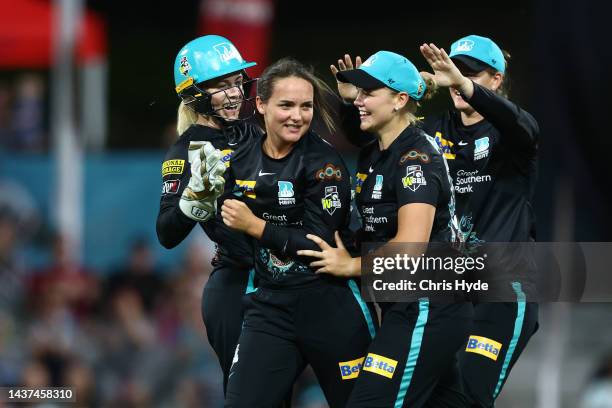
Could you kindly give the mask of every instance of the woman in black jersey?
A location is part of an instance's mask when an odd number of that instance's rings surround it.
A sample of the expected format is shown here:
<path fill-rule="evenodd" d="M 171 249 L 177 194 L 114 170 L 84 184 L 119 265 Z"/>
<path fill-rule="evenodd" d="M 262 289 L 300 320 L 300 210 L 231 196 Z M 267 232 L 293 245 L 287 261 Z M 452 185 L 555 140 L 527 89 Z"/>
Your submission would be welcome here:
<path fill-rule="evenodd" d="M 514 279 L 519 274 L 528 278 L 532 267 L 531 258 L 522 252 L 529 254 L 529 243 L 535 240 L 534 217 L 531 202 L 535 186 L 539 130 L 537 122 L 530 114 L 506 98 L 506 80 L 507 56 L 491 39 L 471 34 L 451 44 L 450 54 L 432 44 L 423 44 L 420 50 L 434 72 L 435 81 L 442 86 L 449 87 L 454 109 L 425 119 L 423 126 L 426 132 L 435 136 L 449 163 L 457 200 L 457 211 L 466 241 L 473 246 L 483 246 L 489 253 L 493 248 L 503 256 L 495 262 L 489 261 L 489 280 L 495 280 L 503 301 L 495 303 L 474 299 L 474 319 L 467 344 L 459 359 L 465 391 L 470 400 L 471 407 L 493 407 L 510 371 L 538 325 L 538 304 L 527 300 L 533 288 L 527 279 Z"/>
<path fill-rule="evenodd" d="M 295 255 L 298 248 L 316 247 L 305 235 L 309 233 L 315 234 L 332 243 L 334 230 L 347 231 L 350 208 L 350 182 L 345 165 L 333 147 L 310 130 L 314 112 L 319 112 L 332 132 L 334 126 L 325 103 L 325 93 L 333 94 L 325 84 L 299 62 L 285 58 L 267 68 L 258 82 L 257 108 L 265 123 L 266 132 L 259 142 L 240 148 L 232 158 L 226 185 L 226 194 L 221 213 L 225 224 L 255 238 L 255 269 L 259 281 L 257 290 L 245 298 L 245 313 L 244 324 L 231 369 L 226 398 L 226 407 L 268 407 L 277 405 L 302 370 L 304 363 L 310 364 L 331 407 L 345 407 L 368 346 L 375 333 L 376 325 L 369 307 L 362 300 L 355 280 L 315 274 L 308 266 L 309 259 Z"/>
<path fill-rule="evenodd" d="M 348 69 L 341 63 L 341 73 L 334 67 L 343 99 L 352 101 L 359 115 L 359 129 L 346 129 L 350 133 L 366 132 L 377 136 L 360 151 L 357 173 L 356 199 L 363 222 L 359 235 L 359 242 L 405 243 L 450 242 L 457 239 L 458 230 L 454 212 L 454 199 L 446 163 L 433 139 L 415 126 L 417 104 L 436 86 L 433 82 L 427 85 L 411 62 L 401 55 L 386 51 L 378 51 L 356 69 Z M 471 315 L 471 306 L 468 302 L 443 303 L 424 297 L 415 302 L 379 303 L 382 310 L 382 325 L 370 347 L 347 407 L 409 407 L 436 406 L 459 407 L 465 406 L 457 371 L 455 356 L 465 340 Z M 298 253 L 320 258 L 311 264 L 321 272 L 341 276 L 359 276 L 361 272 L 361 258 L 352 258 L 339 241 L 336 249 L 314 236 L 310 236 L 320 247 L 321 251 L 302 251 Z M 405 245 L 406 252 L 412 252 L 416 245 Z"/>
<path fill-rule="evenodd" d="M 242 296 L 253 288 L 253 258 L 250 238 L 225 227 L 220 219 L 214 216 L 216 208 L 215 193 L 222 191 L 224 180 L 222 176 L 234 150 L 240 146 L 248 144 L 262 133 L 258 127 L 239 119 L 241 107 L 250 103 L 252 116 L 254 108 L 252 101 L 247 100 L 250 82 L 245 70 L 257 64 L 244 61 L 235 46 L 226 38 L 214 35 L 207 35 L 191 41 L 180 50 L 173 65 L 176 90 L 181 100 L 178 112 L 177 130 L 180 137 L 167 153 L 162 166 L 163 187 L 157 223 L 157 233 L 161 244 L 167 248 L 172 248 L 181 243 L 198 222 L 216 246 L 216 254 L 213 260 L 214 268 L 203 292 L 202 313 L 209 341 L 219 359 L 224 377 L 224 391 L 232 359 L 241 328 L 243 315 L 241 301 Z"/>

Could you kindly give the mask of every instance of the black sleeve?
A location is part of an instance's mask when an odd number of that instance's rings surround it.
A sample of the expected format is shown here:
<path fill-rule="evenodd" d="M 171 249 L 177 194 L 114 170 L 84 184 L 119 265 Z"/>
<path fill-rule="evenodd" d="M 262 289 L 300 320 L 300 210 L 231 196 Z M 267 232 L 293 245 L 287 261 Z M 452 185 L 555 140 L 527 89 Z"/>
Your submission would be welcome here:
<path fill-rule="evenodd" d="M 539 127 L 536 120 L 527 112 L 514 103 L 490 90 L 480 85 L 474 83 L 474 93 L 470 99 L 462 95 L 467 102 L 488 121 L 499 130 L 502 136 L 501 142 L 512 144 L 519 148 L 532 150 L 537 147 L 539 135 Z"/>
<path fill-rule="evenodd" d="M 347 139 L 351 144 L 357 147 L 363 147 L 375 138 L 372 134 L 365 132 L 360 129 L 360 121 L 358 109 L 352 104 L 342 102 L 340 108 L 341 128 Z"/>
<path fill-rule="evenodd" d="M 398 208 L 411 203 L 426 203 L 437 207 L 442 185 L 441 177 L 447 175 L 442 173 L 440 164 L 441 157 L 431 157 L 417 150 L 412 150 L 403 155 L 403 157 L 410 157 L 414 159 L 400 160 L 399 168 L 394 179 L 394 185 Z"/>
<path fill-rule="evenodd" d="M 275 225 L 267 223 L 260 241 L 261 245 L 267 248 L 278 251 L 285 256 L 296 257 L 296 251 L 302 249 L 321 250 L 314 242 L 306 238 L 305 234 L 313 234 L 319 236 L 331 245 L 335 247 L 334 230 L 343 231 L 343 236 L 347 237 L 350 208 L 350 183 L 347 169 L 335 151 L 333 155 L 328 154 L 311 161 L 310 165 L 305 165 L 306 187 L 304 197 L 304 215 L 302 228 L 293 228 Z"/>
<path fill-rule="evenodd" d="M 160 203 L 160 208 L 157 219 L 156 228 L 158 239 L 161 245 L 169 249 L 179 245 L 190 232 L 197 222 L 185 216 L 179 208 L 179 202 L 182 192 L 189 182 L 190 176 L 190 167 L 187 156 L 187 149 L 184 143 L 179 142 L 171 147 L 162 165 L 162 191 Z"/>

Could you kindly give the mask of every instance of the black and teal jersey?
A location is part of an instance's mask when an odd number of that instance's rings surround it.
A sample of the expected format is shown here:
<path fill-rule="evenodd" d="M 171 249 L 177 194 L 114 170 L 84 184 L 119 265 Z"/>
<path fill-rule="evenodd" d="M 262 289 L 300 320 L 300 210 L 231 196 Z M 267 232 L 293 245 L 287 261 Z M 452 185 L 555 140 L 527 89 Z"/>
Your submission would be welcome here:
<path fill-rule="evenodd" d="M 190 164 L 188 160 L 188 148 L 191 141 L 209 141 L 216 148 L 221 150 L 223 154 L 222 159 L 228 167 L 230 160 L 236 149 L 254 143 L 263 133 L 260 128 L 247 122 L 241 122 L 223 129 L 216 129 L 206 126 L 195 124 L 188 128 L 169 149 L 162 164 L 162 187 L 160 205 L 156 226 L 159 241 L 165 248 L 172 248 L 181 243 L 197 223 L 183 214 L 179 207 L 179 202 L 182 192 L 188 184 L 191 176 Z M 243 267 L 252 266 L 253 262 L 252 239 L 244 234 L 235 231 L 225 226 L 219 214 L 215 218 L 200 224 L 210 239 L 216 243 L 216 253 L 213 261 L 213 265 L 223 265 Z"/>
<path fill-rule="evenodd" d="M 380 150 L 378 140 L 372 141 L 362 149 L 359 156 L 355 187 L 356 198 L 363 224 L 359 236 L 360 242 L 385 242 L 397 235 L 398 221 L 398 210 L 404 205 L 412 203 L 426 203 L 435 207 L 436 211 L 430 239 L 433 242 L 446 242 L 455 241 L 458 237 L 457 221 L 454 215 L 454 200 L 446 162 L 432 138 L 415 126 L 409 126 L 384 150 Z"/>
<path fill-rule="evenodd" d="M 299 285 L 320 279 L 308 266 L 312 259 L 297 256 L 296 251 L 302 249 L 320 250 L 318 246 L 304 236 L 309 233 L 316 235 L 334 246 L 334 230 L 347 232 L 350 212 L 350 178 L 341 157 L 331 145 L 320 137 L 309 131 L 295 145 L 289 154 L 280 159 L 271 158 L 262 151 L 263 137 L 261 141 L 239 149 L 232 158 L 226 185 L 226 198 L 238 198 L 244 201 L 256 216 L 266 221 L 264 233 L 260 240 L 255 243 L 256 270 L 260 285 L 285 286 Z"/>
<path fill-rule="evenodd" d="M 528 113 L 512 102 L 475 83 L 473 97 L 465 100 L 485 119 L 468 127 L 463 125 L 459 112 L 452 110 L 439 115 L 425 118 L 422 127 L 426 132 L 434 137 L 448 162 L 457 201 L 457 214 L 467 242 L 526 242 L 535 238 L 535 217 L 531 203 L 534 192 L 537 172 L 537 157 L 539 130 L 536 120 Z"/>

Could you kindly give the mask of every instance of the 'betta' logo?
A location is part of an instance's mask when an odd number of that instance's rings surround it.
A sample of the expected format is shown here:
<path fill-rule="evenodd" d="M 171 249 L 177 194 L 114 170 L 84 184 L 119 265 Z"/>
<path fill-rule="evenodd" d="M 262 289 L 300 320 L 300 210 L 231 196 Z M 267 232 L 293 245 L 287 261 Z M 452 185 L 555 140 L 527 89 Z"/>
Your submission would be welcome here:
<path fill-rule="evenodd" d="M 464 40 L 459 42 L 455 49 L 455 52 L 468 52 L 472 50 L 474 46 L 474 41 L 470 40 Z"/>

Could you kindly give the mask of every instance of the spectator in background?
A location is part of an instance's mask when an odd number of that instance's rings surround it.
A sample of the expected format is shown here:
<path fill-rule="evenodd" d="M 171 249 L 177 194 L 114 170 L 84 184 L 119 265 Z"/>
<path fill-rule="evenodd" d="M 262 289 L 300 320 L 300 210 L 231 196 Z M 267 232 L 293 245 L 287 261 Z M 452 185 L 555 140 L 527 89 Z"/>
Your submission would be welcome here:
<path fill-rule="evenodd" d="M 601 360 L 597 368 L 591 378 L 582 397 L 580 408 L 612 408 L 612 352 L 611 352 Z"/>
<path fill-rule="evenodd" d="M 45 88 L 43 80 L 39 75 L 30 73 L 24 75 L 19 78 L 17 83 L 13 122 L 14 138 L 14 147 L 20 150 L 31 152 L 38 152 L 43 151 L 45 142 L 45 135 L 43 119 L 44 101 L 44 94 Z"/>
<path fill-rule="evenodd" d="M 50 266 L 39 271 L 32 276 L 29 287 L 29 299 L 35 302 L 45 301 L 47 296 L 57 296 L 60 302 L 64 303 L 75 317 L 80 318 L 86 317 L 91 313 L 99 295 L 99 284 L 94 273 L 72 258 L 69 246 L 72 245 L 68 238 L 60 234 L 56 234 L 52 242 L 53 249 L 52 254 L 52 261 Z"/>
<path fill-rule="evenodd" d="M 0 148 L 6 148 L 10 145 L 12 138 L 12 90 L 6 83 L 2 82 L 0 84 Z"/>
<path fill-rule="evenodd" d="M 109 300 L 116 292 L 125 288 L 130 288 L 136 291 L 139 295 L 143 302 L 144 307 L 147 313 L 151 313 L 155 307 L 155 303 L 161 292 L 164 282 L 155 265 L 155 261 L 152 249 L 149 241 L 145 238 L 137 238 L 132 242 L 128 256 L 127 263 L 111 273 L 106 285 L 104 299 Z"/>

